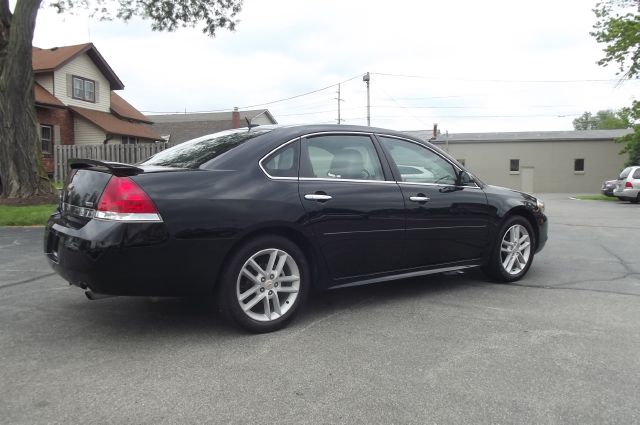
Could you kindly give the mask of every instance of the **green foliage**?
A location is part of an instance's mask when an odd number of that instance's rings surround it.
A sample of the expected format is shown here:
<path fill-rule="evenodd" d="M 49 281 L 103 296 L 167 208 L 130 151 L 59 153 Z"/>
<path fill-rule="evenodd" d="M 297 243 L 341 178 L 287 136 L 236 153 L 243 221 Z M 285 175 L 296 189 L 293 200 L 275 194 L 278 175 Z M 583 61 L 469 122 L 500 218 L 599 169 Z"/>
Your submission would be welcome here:
<path fill-rule="evenodd" d="M 607 66 L 611 64 L 617 64 L 618 68 L 616 74 L 629 79 L 640 77 L 640 0 L 604 0 L 596 5 L 594 12 L 598 20 L 594 26 L 594 31 L 590 33 L 598 42 L 606 44 L 604 50 L 605 56 L 596 63 L 602 66 Z"/>
<path fill-rule="evenodd" d="M 634 165 L 640 165 L 640 124 L 637 124 L 632 127 L 634 132 L 626 135 L 616 140 L 619 143 L 624 143 L 625 145 L 620 154 L 628 153 L 628 159 L 625 165 L 629 166 Z M 629 114 L 629 119 L 633 122 L 640 122 L 640 101 L 634 101 L 631 108 L 628 108 Z"/>
<path fill-rule="evenodd" d="M 581 116 L 573 120 L 573 125 L 575 130 L 615 129 L 623 129 L 632 127 L 633 123 L 630 117 L 630 108 L 623 108 L 618 111 L 608 110 L 600 110 L 594 115 L 590 112 L 586 112 Z"/>
<path fill-rule="evenodd" d="M 575 196 L 576 199 L 581 200 L 587 200 L 606 201 L 618 201 L 618 199 L 614 197 L 610 197 L 605 195 L 598 194 L 596 195 L 579 195 Z"/>
<path fill-rule="evenodd" d="M 116 2 L 108 0 L 50 0 L 47 4 L 57 10 L 58 13 L 71 12 L 75 9 L 81 8 L 89 10 L 93 16 L 103 20 L 119 19 L 127 22 L 135 15 L 151 21 L 151 26 L 154 31 L 173 31 L 180 27 L 193 27 L 203 23 L 202 32 L 213 37 L 217 29 L 223 29 L 234 30 L 237 23 L 235 17 L 242 9 L 243 0 L 120 0 Z"/>
<path fill-rule="evenodd" d="M 54 212 L 56 205 L 54 204 L 45 204 L 43 205 L 21 206 L 16 206 L 0 205 L 0 226 L 38 226 L 45 225 L 50 215 Z"/>

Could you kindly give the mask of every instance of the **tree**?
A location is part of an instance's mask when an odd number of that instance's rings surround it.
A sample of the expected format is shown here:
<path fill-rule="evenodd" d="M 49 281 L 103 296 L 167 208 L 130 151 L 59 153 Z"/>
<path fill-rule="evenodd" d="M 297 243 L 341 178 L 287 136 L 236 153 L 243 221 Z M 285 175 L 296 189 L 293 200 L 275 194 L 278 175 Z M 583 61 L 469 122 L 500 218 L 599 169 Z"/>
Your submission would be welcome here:
<path fill-rule="evenodd" d="M 596 63 L 605 67 L 611 64 L 616 64 L 618 68 L 616 75 L 621 75 L 622 80 L 640 78 L 640 0 L 604 0 L 597 4 L 594 10 L 597 20 L 591 35 L 600 43 L 605 44 L 604 50 L 605 56 Z M 626 165 L 640 164 L 640 113 L 640 102 L 634 101 L 631 107 L 627 108 L 634 132 L 619 139 L 619 142 L 626 143 L 622 153 L 628 153 L 629 157 Z"/>
<path fill-rule="evenodd" d="M 622 129 L 631 128 L 633 124 L 630 115 L 629 108 L 623 108 L 619 111 L 607 110 L 600 110 L 594 116 L 591 112 L 586 112 L 581 116 L 573 120 L 573 125 L 575 130 L 615 129 Z"/>
<path fill-rule="evenodd" d="M 159 31 L 172 31 L 180 27 L 203 25 L 203 33 L 214 36 L 217 29 L 234 30 L 237 22 L 234 18 L 241 11 L 243 0 L 120 0 L 111 2 L 106 0 L 17 0 L 13 12 L 7 0 L 0 0 L 0 197 L 19 198 L 51 193 L 51 187 L 43 167 L 38 123 L 36 119 L 34 95 L 34 80 L 32 66 L 32 44 L 37 14 L 40 7 L 51 6 L 61 14 L 82 6 L 92 11 L 92 15 L 104 20 L 119 19 L 127 21 L 136 15 L 151 20 L 151 29 Z"/>

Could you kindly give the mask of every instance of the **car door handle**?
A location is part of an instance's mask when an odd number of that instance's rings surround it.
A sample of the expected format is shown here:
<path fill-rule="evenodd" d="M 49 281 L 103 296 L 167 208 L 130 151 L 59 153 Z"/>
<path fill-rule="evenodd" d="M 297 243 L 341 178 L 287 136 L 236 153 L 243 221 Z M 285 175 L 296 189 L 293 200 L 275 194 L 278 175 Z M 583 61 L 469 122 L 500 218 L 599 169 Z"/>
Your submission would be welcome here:
<path fill-rule="evenodd" d="M 304 198 L 308 200 L 325 201 L 332 199 L 332 196 L 324 194 L 308 194 L 304 195 Z"/>
<path fill-rule="evenodd" d="M 409 199 L 414 202 L 426 202 L 430 200 L 431 199 L 423 195 L 420 196 L 411 196 Z"/>

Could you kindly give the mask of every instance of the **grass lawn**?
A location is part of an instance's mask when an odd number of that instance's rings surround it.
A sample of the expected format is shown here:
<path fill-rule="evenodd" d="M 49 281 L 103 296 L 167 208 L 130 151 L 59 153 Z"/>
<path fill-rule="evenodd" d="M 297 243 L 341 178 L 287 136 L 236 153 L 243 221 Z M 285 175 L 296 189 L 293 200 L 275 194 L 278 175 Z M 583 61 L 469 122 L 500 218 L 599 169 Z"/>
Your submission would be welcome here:
<path fill-rule="evenodd" d="M 18 206 L 6 205 L 0 205 L 0 226 L 24 226 L 45 225 L 48 218 L 56 208 L 56 204 L 45 204 L 41 205 Z"/>
<path fill-rule="evenodd" d="M 611 197 L 604 195 L 600 194 L 597 194 L 593 195 L 583 195 L 575 196 L 576 199 L 583 200 L 589 200 L 608 201 L 617 201 L 619 200 L 615 197 Z"/>

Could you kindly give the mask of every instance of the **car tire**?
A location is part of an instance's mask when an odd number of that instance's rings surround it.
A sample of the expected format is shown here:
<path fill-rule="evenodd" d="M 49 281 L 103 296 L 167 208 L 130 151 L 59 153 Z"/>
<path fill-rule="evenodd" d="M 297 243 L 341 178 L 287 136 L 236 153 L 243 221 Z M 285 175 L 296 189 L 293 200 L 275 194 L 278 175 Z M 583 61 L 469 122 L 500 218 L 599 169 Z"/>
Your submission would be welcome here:
<path fill-rule="evenodd" d="M 516 215 L 508 217 L 501 227 L 494 242 L 490 256 L 487 264 L 483 267 L 483 271 L 492 279 L 499 282 L 513 282 L 522 278 L 527 272 L 532 263 L 535 251 L 536 242 L 534 233 L 531 225 L 528 220 L 521 216 Z"/>
<path fill-rule="evenodd" d="M 295 316 L 303 305 L 310 288 L 308 266 L 304 253 L 296 244 L 285 238 L 274 235 L 258 237 L 243 244 L 232 255 L 219 282 L 217 294 L 218 308 L 224 318 L 250 332 L 257 333 L 271 332 L 285 327 Z"/>
<path fill-rule="evenodd" d="M 636 204 L 640 202 L 640 192 L 639 192 L 636 197 L 635 199 L 630 199 L 630 202 Z"/>

